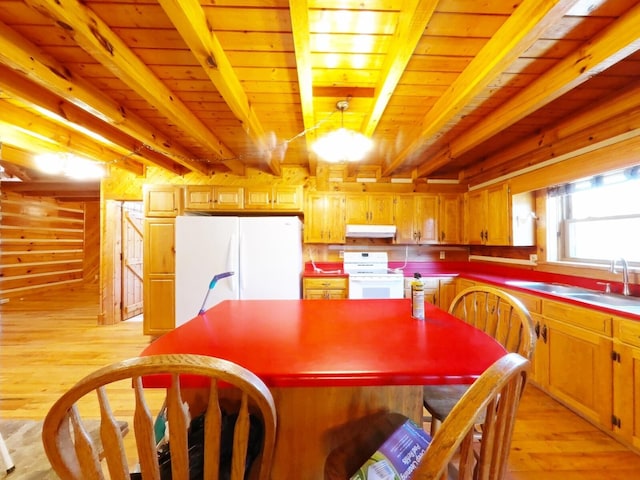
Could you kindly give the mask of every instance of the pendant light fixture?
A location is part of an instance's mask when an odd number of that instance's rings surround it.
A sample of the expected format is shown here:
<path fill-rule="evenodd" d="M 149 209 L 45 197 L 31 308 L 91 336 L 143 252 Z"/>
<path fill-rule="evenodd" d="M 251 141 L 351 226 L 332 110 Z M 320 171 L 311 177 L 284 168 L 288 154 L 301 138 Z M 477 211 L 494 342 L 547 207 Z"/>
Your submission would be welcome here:
<path fill-rule="evenodd" d="M 362 160 L 371 149 L 373 145 L 372 140 L 358 132 L 344 128 L 344 112 L 349 108 L 349 104 L 348 100 L 342 100 L 337 102 L 336 107 L 341 112 L 341 127 L 331 132 L 319 139 L 313 144 L 312 149 L 320 158 L 330 163 L 351 162 Z"/>

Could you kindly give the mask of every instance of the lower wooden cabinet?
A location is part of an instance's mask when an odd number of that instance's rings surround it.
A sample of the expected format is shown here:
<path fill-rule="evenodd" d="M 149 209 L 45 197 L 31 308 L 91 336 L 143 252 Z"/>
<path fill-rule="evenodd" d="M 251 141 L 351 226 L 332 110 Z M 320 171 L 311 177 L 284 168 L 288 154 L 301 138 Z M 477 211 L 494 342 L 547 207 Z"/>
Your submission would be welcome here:
<path fill-rule="evenodd" d="M 630 445 L 640 450 L 640 322 L 614 317 L 613 374 L 613 392 L 614 404 L 612 420 L 614 434 Z"/>
<path fill-rule="evenodd" d="M 531 314 L 537 338 L 529 380 L 574 411 L 627 445 L 640 452 L 640 321 L 620 317 L 604 312 L 513 290 L 505 289 L 521 301 Z M 481 282 L 458 278 L 455 282 L 458 291 Z"/>
<path fill-rule="evenodd" d="M 146 335 L 159 336 L 175 328 L 175 274 L 157 274 L 148 276 L 144 284 L 144 298 L 143 333 Z"/>
<path fill-rule="evenodd" d="M 425 301 L 447 311 L 456 293 L 456 286 L 455 277 L 422 277 L 424 288 L 424 297 Z M 410 290 L 407 295 L 410 296 Z"/>
<path fill-rule="evenodd" d="M 345 277 L 305 277 L 303 280 L 303 299 L 344 299 L 348 298 L 348 279 Z"/>
<path fill-rule="evenodd" d="M 536 376 L 541 387 L 563 403 L 600 426 L 609 430 L 612 411 L 612 365 L 611 361 L 612 343 L 611 337 L 562 321 L 545 316 L 541 334 L 542 342 L 538 341 L 535 354 L 538 361 L 536 365 Z M 580 317 L 568 317 L 569 320 L 576 320 Z M 580 311 L 574 313 L 579 315 Z"/>

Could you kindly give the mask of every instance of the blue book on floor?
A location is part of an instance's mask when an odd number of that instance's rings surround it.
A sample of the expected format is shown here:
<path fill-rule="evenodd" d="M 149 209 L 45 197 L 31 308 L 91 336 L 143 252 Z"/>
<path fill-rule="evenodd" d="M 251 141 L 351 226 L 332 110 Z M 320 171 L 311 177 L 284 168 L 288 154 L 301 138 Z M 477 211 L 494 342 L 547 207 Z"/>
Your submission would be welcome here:
<path fill-rule="evenodd" d="M 412 421 L 408 419 L 391 434 L 380 447 L 349 480 L 406 480 L 411 478 L 413 472 L 417 467 L 431 440 L 430 435 Z"/>

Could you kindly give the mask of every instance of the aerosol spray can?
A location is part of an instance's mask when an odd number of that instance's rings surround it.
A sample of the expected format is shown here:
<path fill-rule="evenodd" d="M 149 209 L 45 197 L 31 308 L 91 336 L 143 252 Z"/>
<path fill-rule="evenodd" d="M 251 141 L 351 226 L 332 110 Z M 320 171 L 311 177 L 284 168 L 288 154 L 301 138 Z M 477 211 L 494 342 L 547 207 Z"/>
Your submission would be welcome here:
<path fill-rule="evenodd" d="M 412 312 L 412 317 L 413 317 L 419 320 L 425 320 L 424 292 L 424 286 L 421 277 L 421 273 L 415 273 L 414 278 L 411 284 Z"/>

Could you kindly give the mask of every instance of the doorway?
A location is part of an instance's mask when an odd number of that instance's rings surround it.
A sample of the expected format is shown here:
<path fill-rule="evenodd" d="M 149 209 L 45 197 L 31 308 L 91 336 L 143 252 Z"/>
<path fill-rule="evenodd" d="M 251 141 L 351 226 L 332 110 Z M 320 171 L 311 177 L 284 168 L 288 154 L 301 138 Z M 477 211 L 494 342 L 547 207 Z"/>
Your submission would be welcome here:
<path fill-rule="evenodd" d="M 139 201 L 106 200 L 104 204 L 101 237 L 101 259 L 100 274 L 101 290 L 99 324 L 115 324 L 128 319 L 139 319 L 143 312 L 143 238 L 144 226 L 143 203 Z"/>
<path fill-rule="evenodd" d="M 121 303 L 121 317 L 122 321 L 141 315 L 143 310 L 143 215 L 141 202 L 122 202 L 121 213 L 122 228 L 121 233 L 121 290 L 122 294 Z"/>

